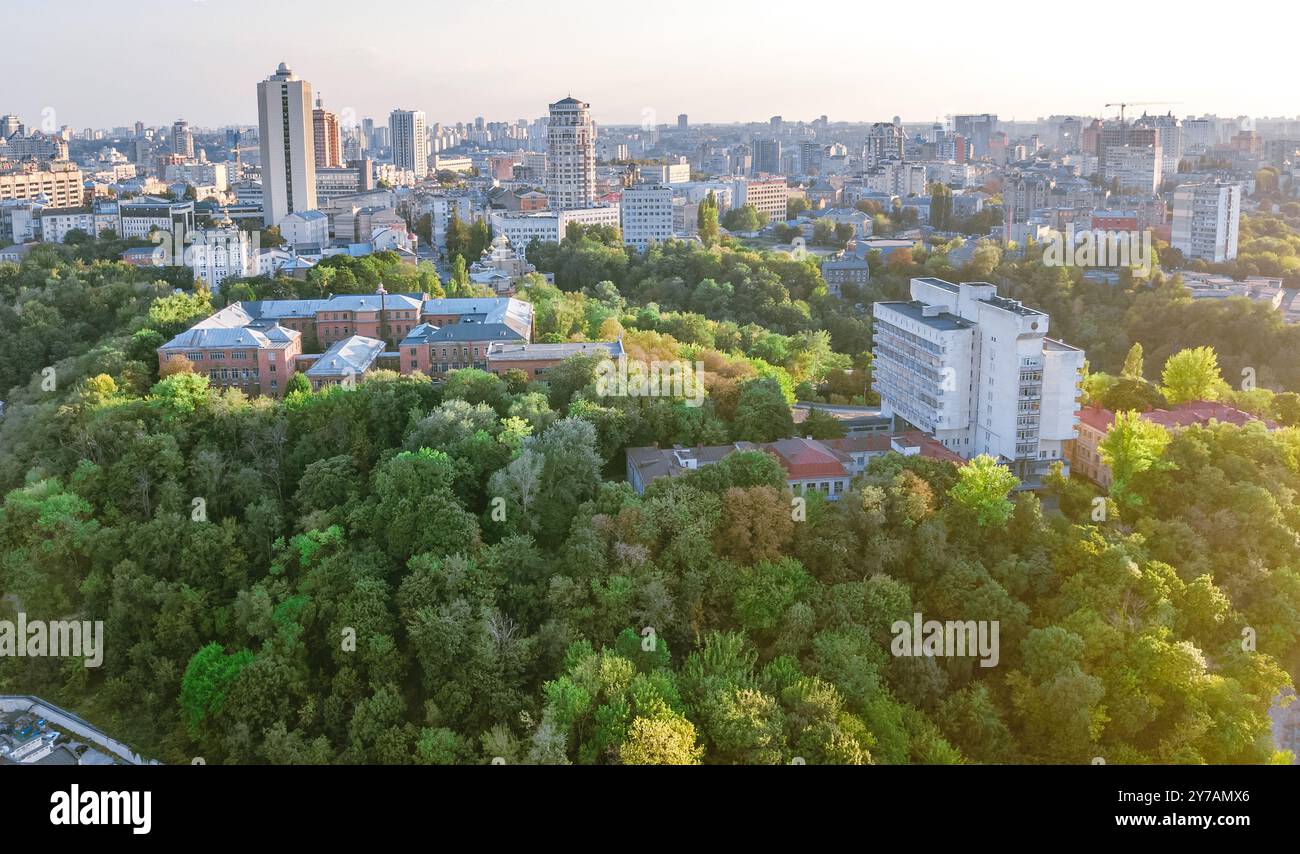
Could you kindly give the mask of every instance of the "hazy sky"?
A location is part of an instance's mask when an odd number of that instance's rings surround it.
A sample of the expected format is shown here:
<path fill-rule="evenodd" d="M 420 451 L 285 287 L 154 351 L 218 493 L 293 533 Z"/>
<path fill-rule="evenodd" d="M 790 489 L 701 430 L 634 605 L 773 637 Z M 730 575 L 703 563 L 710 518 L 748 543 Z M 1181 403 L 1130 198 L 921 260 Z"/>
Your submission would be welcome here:
<path fill-rule="evenodd" d="M 993 112 L 1006 119 L 1030 119 L 1055 113 L 1101 114 L 1108 100 L 1179 102 L 1150 111 L 1264 116 L 1300 113 L 1295 87 L 1294 19 L 1282 12 L 1289 4 L 1240 0 L 1228 5 L 1175 7 L 1136 0 L 1065 4 L 995 4 L 938 0 L 908 3 L 657 0 L 641 4 L 611 0 L 483 0 L 367 3 L 356 0 L 0 0 L 0 28 L 7 32 L 0 58 L 0 113 L 15 112 L 33 127 L 50 107 L 57 123 L 79 128 L 188 121 L 200 127 L 256 122 L 255 85 L 284 60 L 324 96 L 327 107 L 384 122 L 393 107 L 425 109 L 431 121 L 510 120 L 543 116 L 547 103 L 570 93 L 591 103 L 595 120 L 605 123 L 673 122 L 682 111 L 698 122 L 756 121 L 779 113 L 787 119 L 879 120 L 898 115 L 915 122 L 960 112 Z"/>

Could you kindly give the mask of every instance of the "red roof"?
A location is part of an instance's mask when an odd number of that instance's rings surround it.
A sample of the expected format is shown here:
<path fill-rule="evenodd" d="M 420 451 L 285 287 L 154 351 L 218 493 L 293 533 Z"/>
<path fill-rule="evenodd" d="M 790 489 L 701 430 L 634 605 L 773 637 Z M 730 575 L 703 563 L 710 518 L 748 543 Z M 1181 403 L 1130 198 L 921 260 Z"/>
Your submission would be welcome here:
<path fill-rule="evenodd" d="M 1197 424 L 1204 425 L 1213 421 L 1240 426 L 1252 421 L 1261 420 L 1270 431 L 1279 427 L 1275 422 L 1260 419 L 1251 414 L 1219 402 L 1203 401 L 1192 401 L 1177 405 L 1170 409 L 1155 409 L 1142 413 L 1143 419 L 1159 424 L 1167 429 L 1175 429 Z M 1097 406 L 1087 406 L 1077 413 L 1081 422 L 1103 433 L 1107 432 L 1114 420 L 1114 412 Z"/>
<path fill-rule="evenodd" d="M 765 449 L 775 454 L 793 480 L 826 476 L 835 477 L 843 477 L 848 474 L 841 459 L 829 448 L 817 440 L 803 438 L 781 439 L 765 445 Z"/>

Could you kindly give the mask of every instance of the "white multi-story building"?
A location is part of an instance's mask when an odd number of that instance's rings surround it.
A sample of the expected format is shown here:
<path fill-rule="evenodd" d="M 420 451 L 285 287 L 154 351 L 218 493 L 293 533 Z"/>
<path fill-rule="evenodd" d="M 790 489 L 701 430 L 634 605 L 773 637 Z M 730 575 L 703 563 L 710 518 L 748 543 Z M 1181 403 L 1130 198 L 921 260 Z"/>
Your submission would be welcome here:
<path fill-rule="evenodd" d="M 394 166 L 401 170 L 410 170 L 418 181 L 428 175 L 428 151 L 427 120 L 424 111 L 396 109 L 390 113 L 389 125 L 392 138 L 392 156 Z"/>
<path fill-rule="evenodd" d="M 780 176 L 763 176 L 754 178 L 741 178 L 732 183 L 732 195 L 734 206 L 740 208 L 750 205 L 772 222 L 785 222 L 787 215 L 787 205 L 789 190 L 784 178 Z"/>
<path fill-rule="evenodd" d="M 1163 151 L 1161 145 L 1133 145 L 1107 146 L 1103 174 L 1105 182 L 1116 184 L 1123 190 L 1139 191 L 1144 194 L 1154 193 L 1160 186 L 1163 175 Z"/>
<path fill-rule="evenodd" d="M 866 171 L 865 184 L 871 191 L 904 197 L 911 195 L 920 195 L 926 192 L 928 185 L 927 181 L 928 173 L 925 165 L 921 163 L 911 163 L 898 160 L 880 162 Z"/>
<path fill-rule="evenodd" d="M 673 187 L 658 183 L 643 183 L 626 188 L 621 195 L 621 226 L 624 245 L 631 245 L 639 251 L 644 251 L 651 243 L 662 243 L 672 238 L 674 234 Z"/>
<path fill-rule="evenodd" d="M 195 277 L 209 289 L 216 289 L 228 278 L 250 276 L 257 274 L 257 260 L 255 250 L 252 246 L 249 232 L 233 227 L 206 229 L 193 233 L 193 243 L 185 248 L 185 263 L 194 270 Z"/>
<path fill-rule="evenodd" d="M 640 167 L 641 181 L 648 183 L 654 183 L 672 185 L 682 185 L 691 181 L 691 171 L 689 163 L 680 162 L 677 163 L 644 165 Z"/>
<path fill-rule="evenodd" d="M 82 205 L 85 194 L 82 171 L 73 163 L 62 161 L 50 164 L 46 169 L 38 169 L 33 163 L 26 163 L 4 169 L 0 174 L 0 201 L 10 199 L 42 199 L 50 207 L 77 207 Z"/>
<path fill-rule="evenodd" d="M 165 167 L 164 178 L 167 182 L 174 182 L 181 181 L 194 186 L 214 186 L 219 192 L 224 192 L 229 189 L 228 172 L 225 164 L 205 161 L 185 164 L 170 164 Z"/>
<path fill-rule="evenodd" d="M 269 228 L 292 212 L 317 208 L 311 89 L 310 83 L 297 77 L 284 63 L 280 63 L 276 72 L 257 85 L 258 99 L 260 154 L 263 195 L 263 222 Z"/>
<path fill-rule="evenodd" d="M 1085 352 L 1048 337 L 1049 316 L 996 294 L 996 285 L 974 282 L 957 285 L 935 278 L 911 279 L 911 301 L 874 303 L 873 388 L 880 394 L 882 413 L 933 434 L 943 445 L 966 458 L 986 453 L 998 458 L 1025 480 L 1040 476 L 1057 460 L 1068 464 L 1063 444 L 1077 437 L 1079 387 Z"/>
<path fill-rule="evenodd" d="M 293 212 L 278 223 L 283 241 L 292 247 L 315 246 L 323 248 L 329 246 L 329 217 L 324 213 L 317 210 Z"/>
<path fill-rule="evenodd" d="M 576 222 L 586 226 L 597 225 L 618 227 L 620 223 L 620 204 L 586 208 L 528 213 L 493 210 L 490 215 L 490 223 L 494 235 L 505 235 L 511 244 L 524 254 L 533 239 L 542 242 L 559 242 L 563 237 L 569 223 Z"/>
<path fill-rule="evenodd" d="M 547 132 L 548 151 L 546 188 L 551 208 L 555 210 L 589 208 L 594 204 L 596 183 L 595 128 L 590 115 L 590 105 L 569 96 L 550 105 Z"/>
<path fill-rule="evenodd" d="M 171 234 L 182 242 L 186 235 L 194 229 L 194 203 L 190 201 L 178 201 L 157 197 L 143 196 L 120 202 L 118 206 L 120 226 L 117 233 L 123 238 L 148 238 L 153 231 Z"/>
<path fill-rule="evenodd" d="M 1183 121 L 1184 141 L 1184 147 L 1187 152 L 1196 153 L 1204 152 L 1218 143 L 1217 123 L 1213 119 L 1205 118 L 1188 118 Z"/>
<path fill-rule="evenodd" d="M 1197 258 L 1216 263 L 1232 260 L 1237 257 L 1239 224 L 1241 209 L 1241 185 L 1222 182 L 1179 185 L 1174 194 L 1171 244 L 1187 258 Z"/>
<path fill-rule="evenodd" d="M 46 242 L 61 243 L 65 242 L 67 234 L 74 230 L 80 230 L 91 236 L 95 236 L 95 218 L 90 209 L 54 209 L 48 208 L 42 211 L 40 218 L 42 239 Z"/>
<path fill-rule="evenodd" d="M 1162 158 L 1165 170 L 1176 171 L 1184 150 L 1184 132 L 1177 118 L 1170 113 L 1165 115 L 1143 116 L 1135 121 L 1135 127 L 1154 128 L 1159 129 L 1159 139 L 1162 151 Z"/>

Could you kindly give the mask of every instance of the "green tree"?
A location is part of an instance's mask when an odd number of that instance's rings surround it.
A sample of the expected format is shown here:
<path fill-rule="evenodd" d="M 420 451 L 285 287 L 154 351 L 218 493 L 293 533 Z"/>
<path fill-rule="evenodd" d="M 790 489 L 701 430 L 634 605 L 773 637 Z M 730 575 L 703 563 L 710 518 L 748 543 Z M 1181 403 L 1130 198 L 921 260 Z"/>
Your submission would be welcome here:
<path fill-rule="evenodd" d="M 1141 342 L 1135 342 L 1127 353 L 1121 373 L 1121 376 L 1134 379 L 1142 379 L 1144 375 L 1144 367 L 1143 348 Z"/>
<path fill-rule="evenodd" d="M 686 718 L 676 714 L 666 714 L 657 718 L 636 717 L 629 728 L 627 739 L 620 748 L 620 761 L 626 765 L 700 765 L 704 750 L 698 745 L 694 726 Z"/>
<path fill-rule="evenodd" d="M 1167 430 L 1159 424 L 1145 419 L 1136 411 L 1116 412 L 1114 420 L 1099 446 L 1099 450 L 1103 463 L 1109 467 L 1112 475 L 1111 492 L 1117 499 L 1129 504 L 1140 503 L 1140 499 L 1129 490 L 1135 476 L 1151 469 L 1158 463 L 1170 441 L 1170 436 Z"/>
<path fill-rule="evenodd" d="M 1163 391 L 1170 403 L 1177 404 L 1199 400 L 1216 400 L 1226 387 L 1219 370 L 1217 355 L 1212 347 L 1203 347 L 1183 349 L 1168 358 L 1164 366 L 1162 374 Z"/>
<path fill-rule="evenodd" d="M 998 463 L 994 457 L 982 454 L 972 459 L 958 469 L 958 480 L 949 491 L 949 496 L 960 506 L 973 513 L 979 525 L 985 527 L 1002 527 L 1008 520 L 1015 505 L 1006 497 L 1019 483 L 1018 478 L 1006 467 Z"/>
<path fill-rule="evenodd" d="M 180 704 L 191 731 L 197 729 L 204 721 L 221 711 L 230 688 L 241 672 L 253 662 L 253 654 L 245 649 L 228 656 L 220 643 L 208 643 L 192 656 L 182 678 L 180 692 Z"/>
<path fill-rule="evenodd" d="M 791 436 L 795 430 L 790 407 L 780 386 L 773 378 L 764 377 L 745 381 L 740 387 L 739 401 L 736 407 L 732 430 L 734 439 L 755 442 L 768 442 Z"/>

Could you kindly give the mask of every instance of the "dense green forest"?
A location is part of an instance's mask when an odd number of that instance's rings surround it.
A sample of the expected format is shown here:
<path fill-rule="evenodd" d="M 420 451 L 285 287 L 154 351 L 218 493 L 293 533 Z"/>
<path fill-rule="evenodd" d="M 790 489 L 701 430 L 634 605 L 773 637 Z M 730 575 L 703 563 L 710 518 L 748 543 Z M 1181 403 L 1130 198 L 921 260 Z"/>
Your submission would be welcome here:
<path fill-rule="evenodd" d="M 0 491 L 0 618 L 104 620 L 106 648 L 102 668 L 51 658 L 0 658 L 0 691 L 42 694 L 164 762 L 205 762 L 654 763 L 1265 762 L 1290 760 L 1272 751 L 1267 708 L 1300 666 L 1300 430 L 1218 426 L 1158 435 L 1123 431 L 1111 448 L 1119 488 L 1104 498 L 1083 483 L 1055 478 L 1044 498 L 1009 491 L 1003 470 L 886 455 L 836 503 L 812 497 L 798 514 L 774 459 L 747 452 L 635 495 L 622 478 L 624 448 L 633 444 L 771 439 L 793 434 L 788 404 L 795 396 L 867 397 L 871 299 L 901 297 L 911 274 L 990 279 L 1053 315 L 1054 333 L 1089 350 L 1094 368 L 1120 374 L 1136 340 L 1154 369 L 1185 347 L 1213 346 L 1228 377 L 1241 362 L 1277 391 L 1298 390 L 1293 334 L 1244 303 L 1204 307 L 1164 278 L 1097 287 L 1030 260 L 988 257 L 954 271 L 939 250 L 874 265 L 872 285 L 842 301 L 828 295 L 813 262 L 726 246 L 666 245 L 635 256 L 597 235 L 574 234 L 537 255 L 558 284 L 529 283 L 543 340 L 624 336 L 632 355 L 702 360 L 710 399 L 698 409 L 670 399 L 596 397 L 592 359 L 570 359 L 541 383 L 462 370 L 443 383 L 379 372 L 350 390 L 294 391 L 283 402 L 216 391 L 192 373 L 158 378 L 154 347 L 212 309 L 208 294 L 176 293 L 151 275 L 70 247 L 40 247 L 20 267 L 0 264 Z M 891 625 L 920 611 L 927 619 L 999 621 L 1000 660 L 891 656 Z M 252 281 L 240 293 L 298 292 L 321 282 Z M 363 286 L 370 266 L 333 274 Z"/>

